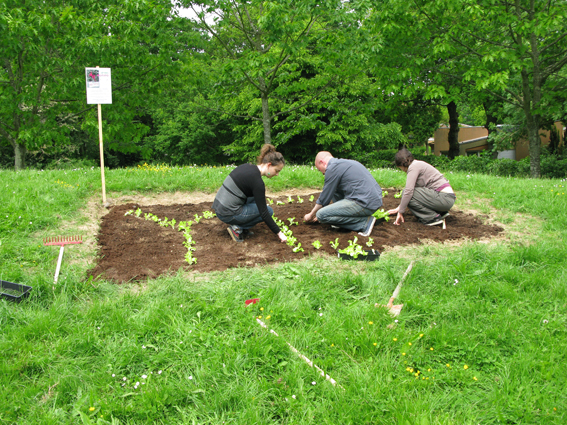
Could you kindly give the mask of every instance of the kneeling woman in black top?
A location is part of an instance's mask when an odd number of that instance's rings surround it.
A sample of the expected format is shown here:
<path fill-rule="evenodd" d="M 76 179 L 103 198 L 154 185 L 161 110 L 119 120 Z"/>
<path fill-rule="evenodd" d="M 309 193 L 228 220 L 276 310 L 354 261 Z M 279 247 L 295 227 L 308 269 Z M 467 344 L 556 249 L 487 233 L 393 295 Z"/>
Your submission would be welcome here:
<path fill-rule="evenodd" d="M 258 160 L 258 165 L 248 164 L 243 164 L 234 169 L 225 180 L 217 193 L 212 206 L 218 218 L 223 222 L 229 224 L 228 232 L 234 241 L 243 242 L 243 235 L 250 233 L 249 229 L 263 220 L 268 226 L 279 238 L 284 243 L 287 239 L 272 218 L 273 210 L 266 204 L 265 187 L 262 177 L 272 178 L 278 175 L 285 165 L 285 161 L 281 153 L 277 152 L 272 144 L 265 144 L 262 148 Z"/>

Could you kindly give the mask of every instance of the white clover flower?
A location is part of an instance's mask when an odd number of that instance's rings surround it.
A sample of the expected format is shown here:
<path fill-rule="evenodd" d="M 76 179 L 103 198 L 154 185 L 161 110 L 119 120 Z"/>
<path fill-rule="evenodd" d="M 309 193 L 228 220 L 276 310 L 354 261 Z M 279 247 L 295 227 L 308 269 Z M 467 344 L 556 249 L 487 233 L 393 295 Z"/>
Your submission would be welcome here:
<path fill-rule="evenodd" d="M 191 380 L 193 379 L 193 376 L 189 376 L 188 379 Z"/>
<path fill-rule="evenodd" d="M 548 322 L 547 318 L 546 320 L 545 318 L 543 321 L 544 324 L 547 324 Z"/>
<path fill-rule="evenodd" d="M 314 381 L 313 380 L 312 385 L 316 385 L 316 381 Z"/>
<path fill-rule="evenodd" d="M 162 370 L 160 370 L 159 369 L 158 374 L 162 374 Z"/>
<path fill-rule="evenodd" d="M 322 316 L 323 314 L 324 313 L 320 313 L 319 316 Z"/>
<path fill-rule="evenodd" d="M 296 395 L 292 395 L 292 398 L 295 399 L 296 399 Z"/>
<path fill-rule="evenodd" d="M 144 374 L 143 376 L 142 374 L 142 379 L 146 379 L 147 377 L 148 376 Z"/>
<path fill-rule="evenodd" d="M 142 349 L 146 349 L 145 345 L 142 345 Z"/>
<path fill-rule="evenodd" d="M 128 379 L 125 377 L 123 377 L 123 381 L 126 381 Z"/>

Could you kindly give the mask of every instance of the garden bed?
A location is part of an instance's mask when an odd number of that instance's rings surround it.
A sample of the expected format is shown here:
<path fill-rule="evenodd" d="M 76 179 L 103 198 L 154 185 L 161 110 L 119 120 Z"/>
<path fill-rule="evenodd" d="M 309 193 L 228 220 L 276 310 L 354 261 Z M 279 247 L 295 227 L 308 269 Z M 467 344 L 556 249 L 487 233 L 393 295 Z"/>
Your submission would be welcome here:
<path fill-rule="evenodd" d="M 151 213 L 163 219 L 181 221 L 194 220 L 195 214 L 202 216 L 204 211 L 211 211 L 212 202 L 166 205 L 144 205 L 133 203 L 114 206 L 103 218 L 98 236 L 99 252 L 97 264 L 88 274 L 122 283 L 129 281 L 155 278 L 166 273 L 175 272 L 181 268 L 198 272 L 220 271 L 235 267 L 245 267 L 297 260 L 318 253 L 337 257 L 337 252 L 329 243 L 338 239 L 340 249 L 348 246 L 348 241 L 358 237 L 358 242 L 366 250 L 368 238 L 349 232 L 332 229 L 329 225 L 303 223 L 303 216 L 312 209 L 314 202 L 309 201 L 310 195 L 305 195 L 302 203 L 297 203 L 297 196 L 293 197 L 293 203 L 288 203 L 288 196 L 274 197 L 272 207 L 277 218 L 287 223 L 290 217 L 300 224 L 289 226 L 305 251 L 295 253 L 290 246 L 280 242 L 263 222 L 252 228 L 254 234 L 245 238 L 243 244 L 232 241 L 226 229 L 227 225 L 216 218 L 203 219 L 192 225 L 191 236 L 195 242 L 193 255 L 197 260 L 196 264 L 190 265 L 184 260 L 188 250 L 183 244 L 184 240 L 183 233 L 169 226 L 163 227 L 153 221 L 144 219 L 144 213 Z M 406 222 L 400 226 L 394 226 L 392 222 L 378 221 L 371 235 L 373 242 L 372 248 L 380 252 L 386 247 L 415 244 L 420 244 L 425 240 L 438 242 L 490 238 L 504 231 L 500 226 L 484 224 L 482 218 L 459 210 L 457 205 L 446 220 L 447 229 L 443 230 L 441 226 L 428 227 L 419 223 L 409 211 L 404 215 Z M 385 197 L 383 208 L 387 210 L 399 206 L 399 199 L 393 199 L 392 193 Z M 138 207 L 143 211 L 140 217 L 124 214 Z M 323 245 L 317 250 L 311 243 L 317 240 Z M 312 193 L 316 200 L 319 193 Z M 277 201 L 284 202 L 278 206 Z"/>

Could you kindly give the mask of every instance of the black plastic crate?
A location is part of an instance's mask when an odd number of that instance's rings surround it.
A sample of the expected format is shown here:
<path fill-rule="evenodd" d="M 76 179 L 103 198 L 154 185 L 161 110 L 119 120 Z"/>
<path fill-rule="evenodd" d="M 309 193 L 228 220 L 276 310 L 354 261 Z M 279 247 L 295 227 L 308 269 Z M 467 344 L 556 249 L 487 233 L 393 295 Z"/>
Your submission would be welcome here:
<path fill-rule="evenodd" d="M 379 259 L 380 254 L 377 250 L 371 249 L 369 250 L 363 250 L 368 254 L 366 255 L 359 254 L 357 258 L 355 258 L 352 256 L 348 254 L 337 253 L 339 258 L 347 260 L 364 261 L 375 261 Z"/>
<path fill-rule="evenodd" d="M 32 288 L 31 286 L 24 285 L 10 282 L 2 280 L 0 280 L 0 293 L 1 297 L 9 300 L 15 302 L 19 302 L 24 299 L 28 297 Z"/>

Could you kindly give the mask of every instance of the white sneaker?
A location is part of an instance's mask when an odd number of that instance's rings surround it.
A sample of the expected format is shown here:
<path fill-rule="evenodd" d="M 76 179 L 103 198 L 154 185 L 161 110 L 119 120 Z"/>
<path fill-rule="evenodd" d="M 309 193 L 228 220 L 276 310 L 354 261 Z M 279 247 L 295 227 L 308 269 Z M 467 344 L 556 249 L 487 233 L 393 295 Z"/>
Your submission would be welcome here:
<path fill-rule="evenodd" d="M 357 233 L 361 236 L 367 237 L 370 236 L 371 233 L 373 229 L 376 219 L 374 216 L 371 216 L 371 220 L 369 222 L 365 231 L 363 232 L 361 232 Z"/>

